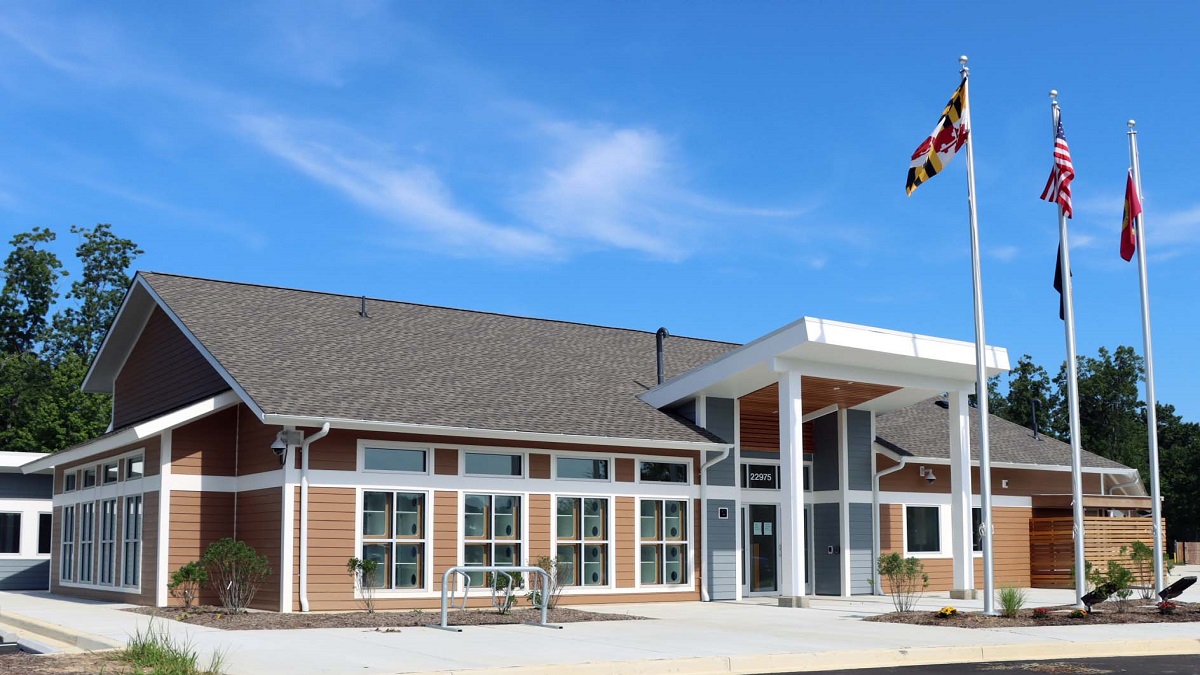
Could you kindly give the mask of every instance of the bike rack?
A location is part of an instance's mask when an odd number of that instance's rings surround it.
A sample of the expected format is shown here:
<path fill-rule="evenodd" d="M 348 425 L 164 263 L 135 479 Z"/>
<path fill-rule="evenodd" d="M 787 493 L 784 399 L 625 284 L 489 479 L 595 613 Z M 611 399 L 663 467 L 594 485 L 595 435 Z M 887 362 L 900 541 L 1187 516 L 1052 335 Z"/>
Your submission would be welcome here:
<path fill-rule="evenodd" d="M 540 567 L 532 566 L 456 566 L 448 569 L 443 576 L 441 594 L 441 624 L 431 624 L 427 627 L 454 632 L 462 632 L 461 628 L 448 625 L 448 611 L 452 603 L 451 596 L 454 592 L 449 585 L 451 577 L 462 577 L 464 581 L 461 602 L 456 608 L 465 610 L 470 587 L 470 573 L 481 572 L 489 572 L 495 574 L 503 574 L 508 580 L 503 603 L 510 604 L 514 589 L 514 581 L 513 574 L 527 573 L 540 575 L 542 582 L 542 588 L 546 589 L 541 594 L 541 617 L 538 623 L 527 622 L 524 624 L 548 628 L 561 629 L 562 625 L 548 624 L 548 605 L 553 579 L 550 573 Z M 497 603 L 497 593 L 499 589 L 493 580 L 491 591 L 493 607 L 500 607 Z"/>

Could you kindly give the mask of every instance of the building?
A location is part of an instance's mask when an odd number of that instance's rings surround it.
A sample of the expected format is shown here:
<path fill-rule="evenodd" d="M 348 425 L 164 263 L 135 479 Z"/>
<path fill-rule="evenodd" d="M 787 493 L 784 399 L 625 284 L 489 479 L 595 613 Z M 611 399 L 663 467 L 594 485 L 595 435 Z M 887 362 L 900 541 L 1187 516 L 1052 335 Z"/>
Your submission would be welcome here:
<path fill-rule="evenodd" d="M 21 466 L 42 456 L 29 453 L 2 451 L 0 455 L 0 590 L 47 590 L 50 581 L 51 517 L 52 478 L 48 468 L 37 473 L 25 474 Z"/>
<path fill-rule="evenodd" d="M 237 536 L 268 557 L 274 573 L 253 606 L 282 611 L 353 609 L 357 592 L 345 569 L 351 555 L 379 560 L 376 603 L 381 609 L 438 607 L 444 571 L 455 566 L 530 563 L 554 555 L 571 573 L 564 603 L 713 599 L 867 593 L 876 547 L 927 556 L 938 590 L 975 589 L 973 533 L 969 392 L 975 387 L 972 344 L 805 317 L 744 346 L 636 331 L 151 273 L 138 273 L 84 383 L 84 390 L 115 396 L 111 432 L 33 463 L 28 470 L 54 469 L 54 593 L 165 606 L 168 575 L 218 537 Z M 997 441 L 997 538 L 1006 541 L 998 573 L 1019 583 L 1031 573 L 1012 562 L 1030 547 L 1028 529 L 1039 496 L 1070 492 L 1061 442 L 1017 440 L 1010 443 Z M 1088 491 L 1144 494 L 1129 468 L 1088 455 Z M 987 349 L 989 374 L 1008 370 L 1005 350 Z"/>

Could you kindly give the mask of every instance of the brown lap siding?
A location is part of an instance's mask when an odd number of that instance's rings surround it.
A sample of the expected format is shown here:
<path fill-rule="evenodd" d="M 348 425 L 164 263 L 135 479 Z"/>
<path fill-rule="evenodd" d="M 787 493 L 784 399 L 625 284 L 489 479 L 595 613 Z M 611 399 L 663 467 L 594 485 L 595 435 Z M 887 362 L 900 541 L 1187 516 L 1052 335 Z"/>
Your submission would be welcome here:
<path fill-rule="evenodd" d="M 172 473 L 191 475 L 232 476 L 236 474 L 236 463 L 238 420 L 238 408 L 231 407 L 177 428 L 172 433 Z M 261 451 L 269 453 L 269 445 Z"/>
<path fill-rule="evenodd" d="M 281 546 L 282 488 L 275 487 L 238 493 L 236 507 L 237 537 L 252 547 L 260 554 L 266 557 L 272 572 L 260 588 L 251 604 L 252 608 L 278 611 L 280 604 L 280 591 L 283 572 L 281 568 Z"/>
<path fill-rule="evenodd" d="M 173 490 L 170 494 L 170 539 L 167 571 L 168 575 L 187 563 L 199 560 L 209 544 L 221 538 L 234 536 L 235 493 L 225 492 L 200 492 Z M 215 604 L 220 600 L 208 584 L 201 587 L 200 603 Z M 169 604 L 182 604 L 182 599 L 170 598 Z"/>

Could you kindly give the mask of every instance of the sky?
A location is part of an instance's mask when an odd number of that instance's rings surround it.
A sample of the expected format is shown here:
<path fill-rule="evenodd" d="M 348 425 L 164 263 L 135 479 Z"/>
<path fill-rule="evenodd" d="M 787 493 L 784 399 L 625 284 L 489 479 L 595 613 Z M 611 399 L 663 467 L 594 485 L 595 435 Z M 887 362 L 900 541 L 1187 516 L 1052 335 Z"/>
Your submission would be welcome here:
<path fill-rule="evenodd" d="M 959 54 L 968 55 L 987 342 L 1007 348 L 1013 363 L 1026 352 L 1054 373 L 1067 353 L 1052 280 L 1058 236 L 1056 208 L 1038 199 L 1049 172 L 1053 145 L 1048 90 L 1057 88 L 1076 173 L 1071 238 L 1079 354 L 1142 344 L 1137 266 L 1118 257 L 1130 118 L 1138 119 L 1158 400 L 1200 421 L 1197 283 L 1200 279 L 1200 202 L 1194 158 L 1199 156 L 1200 4 L 1160 2 L 850 3 L 408 2 L 2 3 L 0 17 L 0 238 L 39 226 L 60 232 L 59 253 L 68 258 L 76 243 L 68 227 L 105 222 L 144 248 L 140 269 L 639 329 L 736 342 L 749 341 L 805 315 L 970 341 L 974 332 L 964 156 L 906 198 L 904 180 L 912 150 L 929 134 L 958 82 Z"/>

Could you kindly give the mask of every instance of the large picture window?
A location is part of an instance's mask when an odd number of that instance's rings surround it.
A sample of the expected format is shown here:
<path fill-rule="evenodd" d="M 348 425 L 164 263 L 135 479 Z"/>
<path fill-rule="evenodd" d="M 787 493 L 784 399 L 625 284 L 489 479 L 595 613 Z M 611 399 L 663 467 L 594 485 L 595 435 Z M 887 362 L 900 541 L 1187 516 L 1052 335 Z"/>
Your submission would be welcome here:
<path fill-rule="evenodd" d="M 122 586 L 138 586 L 140 582 L 142 532 L 142 511 L 143 499 L 141 495 L 125 497 L 125 504 L 123 530 L 123 550 L 122 561 L 123 567 Z"/>
<path fill-rule="evenodd" d="M 908 553 L 935 553 L 940 552 L 940 509 L 936 506 L 906 506 L 906 547 Z"/>
<path fill-rule="evenodd" d="M 375 561 L 378 565 L 373 577 L 364 581 L 375 588 L 388 589 L 419 589 L 425 587 L 425 559 L 427 547 L 425 527 L 426 497 L 424 493 L 368 491 L 363 493 L 362 528 L 363 539 L 362 559 Z"/>
<path fill-rule="evenodd" d="M 100 584 L 109 585 L 114 584 L 116 530 L 117 514 L 117 503 L 115 499 L 101 501 L 99 521 L 99 547 L 98 580 Z"/>
<path fill-rule="evenodd" d="M 640 553 L 640 583 L 645 584 L 684 584 L 688 581 L 687 566 L 687 502 L 680 500 L 654 500 L 646 499 L 641 501 L 639 519 Z"/>
<path fill-rule="evenodd" d="M 517 566 L 521 564 L 521 497 L 512 495 L 466 494 L 464 498 L 463 530 L 464 538 L 463 564 L 467 566 Z M 471 586 L 483 586 L 487 577 L 482 573 L 470 573 Z"/>
<path fill-rule="evenodd" d="M 21 513 L 0 513 L 0 553 L 11 554 L 16 554 L 20 553 L 21 528 Z"/>
<path fill-rule="evenodd" d="M 74 557 L 76 528 L 75 523 L 76 506 L 65 506 L 61 508 L 62 520 L 60 568 L 60 580 L 69 581 L 73 580 Z"/>
<path fill-rule="evenodd" d="M 87 502 L 79 505 L 79 556 L 78 579 L 79 583 L 93 583 L 95 507 L 95 502 Z"/>
<path fill-rule="evenodd" d="M 557 554 L 561 577 L 559 581 L 565 585 L 582 586 L 605 586 L 608 582 L 609 537 L 608 526 L 609 500 L 605 498 L 585 498 L 559 497 L 557 501 L 556 522 Z"/>

